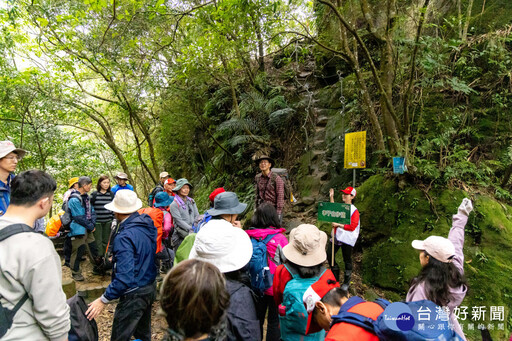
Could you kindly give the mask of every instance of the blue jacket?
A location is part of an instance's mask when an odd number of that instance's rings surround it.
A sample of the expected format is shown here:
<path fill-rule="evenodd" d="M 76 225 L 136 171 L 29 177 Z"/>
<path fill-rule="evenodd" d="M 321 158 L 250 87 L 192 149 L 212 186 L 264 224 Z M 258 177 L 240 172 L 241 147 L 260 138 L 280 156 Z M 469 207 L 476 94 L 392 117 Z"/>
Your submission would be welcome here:
<path fill-rule="evenodd" d="M 69 237 L 85 235 L 86 230 L 93 231 L 95 227 L 96 218 L 96 214 L 92 205 L 90 205 L 91 213 L 91 219 L 87 219 L 86 216 L 85 205 L 82 204 L 88 196 L 87 194 L 82 195 L 82 200 L 78 199 L 79 191 L 73 191 L 70 196 L 67 203 L 72 219 L 70 226 L 70 232 L 68 235 Z"/>
<path fill-rule="evenodd" d="M 113 266 L 112 281 L 104 293 L 103 297 L 110 301 L 137 290 L 139 288 L 153 283 L 156 278 L 156 266 L 154 260 L 156 249 L 157 230 L 154 225 L 153 221 L 149 215 L 135 212 L 120 224 L 118 231 L 113 243 L 113 251 L 112 262 Z"/>
<path fill-rule="evenodd" d="M 124 185 L 126 186 L 121 186 L 118 184 L 116 184 L 111 190 L 111 192 L 115 195 L 117 191 L 122 190 L 129 190 L 133 191 L 134 190 L 132 185 L 128 184 Z"/>
<path fill-rule="evenodd" d="M 6 211 L 9 205 L 10 201 L 10 185 L 15 176 L 15 175 L 11 173 L 8 177 L 7 180 L 7 184 L 0 180 L 0 216 L 2 216 Z"/>

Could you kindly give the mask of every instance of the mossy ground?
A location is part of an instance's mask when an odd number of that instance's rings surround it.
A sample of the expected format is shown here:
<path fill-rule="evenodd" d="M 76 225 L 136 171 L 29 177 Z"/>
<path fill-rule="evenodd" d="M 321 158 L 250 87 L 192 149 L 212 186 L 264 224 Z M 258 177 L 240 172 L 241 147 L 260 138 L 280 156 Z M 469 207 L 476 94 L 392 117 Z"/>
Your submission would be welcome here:
<path fill-rule="evenodd" d="M 372 300 L 378 291 L 384 292 L 387 299 L 394 301 L 404 300 L 410 281 L 420 270 L 418 252 L 411 247 L 412 240 L 425 238 L 431 235 L 447 236 L 451 225 L 451 216 L 456 213 L 461 200 L 468 195 L 462 191 L 443 188 L 433 188 L 428 192 L 432 205 L 424 192 L 412 186 L 400 190 L 396 176 L 375 175 L 371 177 L 359 187 L 356 204 L 361 214 L 361 233 L 357 248 L 362 250 L 361 276 L 364 284 L 372 288 L 361 294 Z M 508 308 L 512 305 L 512 264 L 510 260 L 512 256 L 512 207 L 498 202 L 487 196 L 478 195 L 470 197 L 474 201 L 475 210 L 471 215 L 467 226 L 464 250 L 465 258 L 465 272 L 470 290 L 461 306 L 468 306 L 468 319 L 461 322 L 468 340 L 481 340 L 478 323 L 492 326 L 491 334 L 494 340 L 504 340 L 510 337 L 512 321 Z M 485 306 L 486 312 L 484 321 L 470 321 L 473 307 Z M 491 320 L 491 306 L 505 306 L 504 321 Z M 474 323 L 474 331 L 468 330 L 469 323 Z M 504 331 L 498 331 L 500 322 L 504 324 Z M 321 225 L 324 230 L 328 230 L 330 226 Z"/>

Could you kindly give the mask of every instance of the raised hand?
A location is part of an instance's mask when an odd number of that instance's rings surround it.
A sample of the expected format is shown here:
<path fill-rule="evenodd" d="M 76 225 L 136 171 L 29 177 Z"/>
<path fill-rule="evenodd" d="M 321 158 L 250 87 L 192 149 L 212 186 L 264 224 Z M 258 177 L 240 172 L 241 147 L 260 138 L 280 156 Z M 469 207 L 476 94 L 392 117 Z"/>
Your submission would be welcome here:
<path fill-rule="evenodd" d="M 463 215 L 469 216 L 473 209 L 473 205 L 471 200 L 467 198 L 464 198 L 461 203 L 458 209 L 458 213 L 465 214 Z"/>

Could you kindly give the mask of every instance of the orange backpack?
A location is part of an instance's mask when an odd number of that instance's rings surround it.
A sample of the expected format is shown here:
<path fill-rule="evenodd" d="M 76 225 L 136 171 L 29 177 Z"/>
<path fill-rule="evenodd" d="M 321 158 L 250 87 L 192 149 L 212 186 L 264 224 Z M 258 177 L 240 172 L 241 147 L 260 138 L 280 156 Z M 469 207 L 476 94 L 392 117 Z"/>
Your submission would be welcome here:
<path fill-rule="evenodd" d="M 45 233 L 48 237 L 55 237 L 61 229 L 62 225 L 61 217 L 65 212 L 61 210 L 61 211 L 58 212 L 58 214 L 52 216 L 49 220 L 46 226 Z"/>
<path fill-rule="evenodd" d="M 147 208 L 143 208 L 139 210 L 138 211 L 139 214 L 146 214 L 150 216 L 153 221 L 154 225 L 157 229 L 157 244 L 156 253 L 159 253 L 163 249 L 162 245 L 162 241 L 163 225 L 164 214 L 160 209 L 156 208 L 149 207 Z"/>

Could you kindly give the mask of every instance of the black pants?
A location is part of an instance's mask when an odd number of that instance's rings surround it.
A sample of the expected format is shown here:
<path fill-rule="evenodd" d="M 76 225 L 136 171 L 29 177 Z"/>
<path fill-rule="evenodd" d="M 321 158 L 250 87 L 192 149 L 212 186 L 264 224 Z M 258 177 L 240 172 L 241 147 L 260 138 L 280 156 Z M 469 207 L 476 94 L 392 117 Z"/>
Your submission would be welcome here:
<path fill-rule="evenodd" d="M 72 245 L 71 238 L 66 236 L 63 246 L 63 251 L 65 262 L 66 263 L 70 263 L 71 256 L 72 250 Z"/>
<path fill-rule="evenodd" d="M 164 266 L 164 270 L 167 272 L 168 271 L 172 268 L 174 260 L 175 254 L 173 250 L 169 248 L 167 248 L 164 243 L 163 247 L 162 251 L 161 251 L 155 255 L 155 264 L 157 268 L 157 271 L 161 270 L 160 266 L 162 261 Z"/>
<path fill-rule="evenodd" d="M 341 247 L 342 251 L 343 259 L 345 267 L 345 271 L 352 271 L 353 267 L 352 258 L 352 253 L 353 247 L 344 243 L 340 243 L 342 245 L 334 244 L 334 258 L 336 258 L 336 254 Z M 329 266 L 334 274 L 337 280 L 339 281 L 341 276 L 339 275 L 340 269 L 339 265 L 335 261 L 333 267 L 332 262 L 332 242 L 329 242 L 327 248 L 327 257 L 329 264 Z"/>
<path fill-rule="evenodd" d="M 132 336 L 143 341 L 151 341 L 151 312 L 152 304 L 156 298 L 156 284 L 154 283 L 139 289 L 135 292 L 121 297 L 115 311 L 112 328 L 111 341 L 129 341 Z"/>
<path fill-rule="evenodd" d="M 263 297 L 259 297 L 256 302 L 256 306 L 257 314 L 260 324 L 261 335 L 263 336 L 263 327 L 267 310 L 268 310 L 267 325 L 266 341 L 279 341 L 281 337 L 280 332 L 279 320 L 278 309 L 275 303 L 273 296 L 267 295 L 263 295 Z"/>

